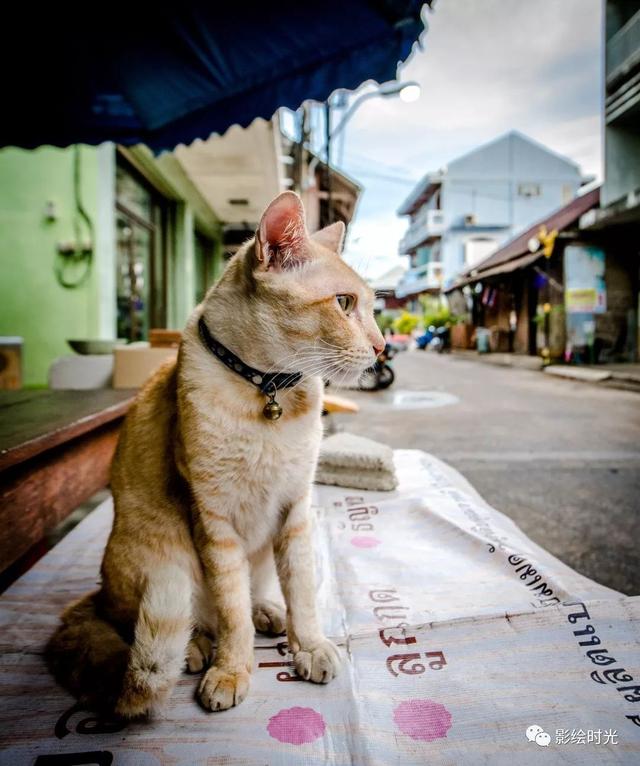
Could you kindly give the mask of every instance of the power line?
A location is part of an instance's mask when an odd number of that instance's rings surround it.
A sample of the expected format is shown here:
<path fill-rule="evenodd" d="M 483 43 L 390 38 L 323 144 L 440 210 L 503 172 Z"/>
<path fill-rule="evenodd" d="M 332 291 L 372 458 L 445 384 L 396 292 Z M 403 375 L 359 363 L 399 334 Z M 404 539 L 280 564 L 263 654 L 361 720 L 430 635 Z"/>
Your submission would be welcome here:
<path fill-rule="evenodd" d="M 415 180 L 384 174 L 376 173 L 368 170 L 354 169 L 352 175 L 369 177 L 381 180 L 410 185 L 415 186 L 416 182 Z"/>

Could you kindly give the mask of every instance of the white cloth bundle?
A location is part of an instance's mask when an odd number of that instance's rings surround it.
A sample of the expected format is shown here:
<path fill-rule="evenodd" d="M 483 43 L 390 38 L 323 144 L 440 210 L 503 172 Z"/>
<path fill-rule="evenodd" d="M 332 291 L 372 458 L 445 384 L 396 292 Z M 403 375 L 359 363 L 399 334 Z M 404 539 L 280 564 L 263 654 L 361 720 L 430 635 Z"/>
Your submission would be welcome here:
<path fill-rule="evenodd" d="M 394 490 L 397 485 L 392 448 L 375 441 L 348 433 L 339 433 L 329 437 L 322 442 L 315 479 L 319 483 L 368 490 Z"/>

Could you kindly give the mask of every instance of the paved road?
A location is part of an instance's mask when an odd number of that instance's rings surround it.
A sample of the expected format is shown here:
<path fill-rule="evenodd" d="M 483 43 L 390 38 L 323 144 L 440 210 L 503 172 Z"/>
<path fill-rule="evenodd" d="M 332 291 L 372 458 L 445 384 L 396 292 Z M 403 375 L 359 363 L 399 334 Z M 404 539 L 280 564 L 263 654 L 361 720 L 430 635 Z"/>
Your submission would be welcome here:
<path fill-rule="evenodd" d="M 345 429 L 385 442 L 394 447 L 419 448 L 432 453 L 456 467 L 492 505 L 511 517 L 530 537 L 572 567 L 600 583 L 632 595 L 640 595 L 640 395 L 552 377 L 535 371 L 498 367 L 449 355 L 409 351 L 395 357 L 396 383 L 389 391 L 376 393 L 347 392 L 362 405 L 360 414 L 337 418 Z M 417 410 L 399 408 L 396 397 L 404 391 L 410 398 L 420 391 L 433 393 L 433 401 L 443 406 Z"/>

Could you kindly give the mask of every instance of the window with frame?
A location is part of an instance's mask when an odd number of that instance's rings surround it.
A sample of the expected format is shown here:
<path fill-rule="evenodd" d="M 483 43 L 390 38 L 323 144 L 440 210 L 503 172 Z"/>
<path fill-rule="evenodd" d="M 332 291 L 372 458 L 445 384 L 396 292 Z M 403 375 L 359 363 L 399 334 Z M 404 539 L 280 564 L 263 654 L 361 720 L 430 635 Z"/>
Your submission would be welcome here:
<path fill-rule="evenodd" d="M 116 260 L 117 336 L 133 341 L 147 339 L 149 329 L 153 327 L 166 327 L 167 313 L 167 234 L 168 202 L 133 168 L 123 158 L 119 156 L 116 171 Z"/>
<path fill-rule="evenodd" d="M 518 185 L 517 190 L 518 196 L 528 198 L 539 197 L 541 194 L 541 188 L 540 184 L 532 183 L 522 183 Z"/>

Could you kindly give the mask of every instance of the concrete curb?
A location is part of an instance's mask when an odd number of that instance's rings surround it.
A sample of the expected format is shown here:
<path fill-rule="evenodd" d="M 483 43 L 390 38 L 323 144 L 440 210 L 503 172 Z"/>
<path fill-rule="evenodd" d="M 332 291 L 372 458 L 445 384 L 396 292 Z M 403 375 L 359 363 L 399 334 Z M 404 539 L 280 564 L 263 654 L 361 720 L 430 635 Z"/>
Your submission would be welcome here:
<path fill-rule="evenodd" d="M 451 356 L 456 359 L 478 362 L 484 364 L 545 372 L 556 377 L 613 388 L 640 393 L 640 377 L 634 372 L 628 372 L 624 370 L 598 369 L 590 367 L 555 364 L 544 367 L 541 359 L 537 357 L 505 353 L 498 353 L 480 354 L 472 350 L 461 350 L 453 349 Z"/>
<path fill-rule="evenodd" d="M 469 360 L 491 365 L 517 368 L 538 371 L 542 369 L 542 361 L 539 357 L 507 353 L 497 352 L 482 354 L 472 350 L 461 350 L 453 349 L 451 354 L 453 358 Z"/>
<path fill-rule="evenodd" d="M 611 379 L 613 377 L 610 371 L 601 371 L 585 368 L 560 365 L 551 365 L 544 368 L 544 373 L 556 376 L 585 382 L 598 383 Z"/>

